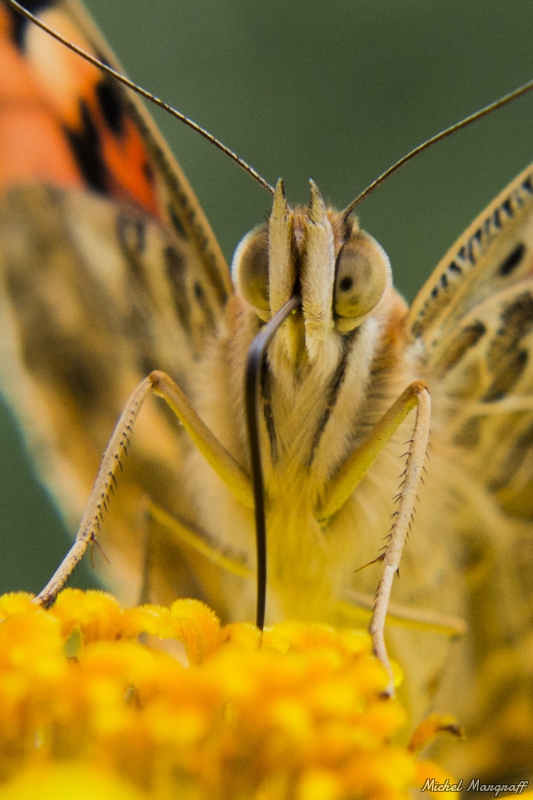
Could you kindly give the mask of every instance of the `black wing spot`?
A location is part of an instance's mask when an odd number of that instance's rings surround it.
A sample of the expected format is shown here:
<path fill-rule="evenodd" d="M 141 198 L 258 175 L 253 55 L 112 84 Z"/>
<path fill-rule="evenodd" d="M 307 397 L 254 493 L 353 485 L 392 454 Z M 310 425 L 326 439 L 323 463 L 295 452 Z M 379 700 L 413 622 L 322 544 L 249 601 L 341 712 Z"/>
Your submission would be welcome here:
<path fill-rule="evenodd" d="M 108 126 L 115 136 L 119 137 L 123 135 L 125 131 L 125 119 L 124 108 L 118 88 L 111 78 L 107 76 L 97 83 L 95 90 L 96 98 L 101 111 Z"/>
<path fill-rule="evenodd" d="M 119 214 L 117 218 L 117 235 L 128 269 L 128 276 L 135 282 L 142 287 L 143 291 L 150 294 L 149 282 L 145 273 L 145 268 L 142 257 L 146 249 L 146 225 L 143 220 L 130 217 L 125 214 Z"/>
<path fill-rule="evenodd" d="M 128 262 L 133 257 L 143 254 L 146 249 L 146 237 L 147 231 L 145 221 L 125 214 L 119 214 L 117 218 L 117 235 L 122 249 Z"/>
<path fill-rule="evenodd" d="M 522 261 L 526 252 L 526 248 L 523 243 L 519 243 L 515 248 L 502 263 L 498 269 L 498 273 L 503 277 L 510 275 Z"/>
<path fill-rule="evenodd" d="M 176 276 L 179 276 L 179 283 L 181 284 L 184 275 L 185 265 L 185 260 L 183 255 L 176 248 L 170 245 L 165 248 L 165 258 L 167 266 L 167 273 L 172 280 L 175 280 Z"/>
<path fill-rule="evenodd" d="M 142 167 L 143 173 L 146 179 L 149 184 L 155 184 L 155 178 L 154 171 L 152 166 L 149 162 L 145 162 Z"/>
<path fill-rule="evenodd" d="M 525 349 L 512 355 L 509 359 L 504 360 L 499 371 L 485 394 L 481 399 L 482 402 L 490 403 L 495 402 L 505 397 L 516 385 L 523 373 L 528 363 L 529 355 Z"/>
<path fill-rule="evenodd" d="M 184 257 L 174 246 L 169 246 L 165 248 L 164 254 L 166 273 L 170 285 L 173 304 L 185 331 L 190 334 L 191 330 L 191 319 L 186 277 L 186 266 Z"/>
<path fill-rule="evenodd" d="M 109 397 L 110 386 L 107 380 L 108 376 L 101 370 L 96 367 L 95 363 L 86 353 L 72 352 L 71 359 L 63 359 L 64 370 L 61 376 L 63 385 L 67 388 L 69 395 L 83 412 L 88 413 L 101 408 L 102 397 Z"/>
<path fill-rule="evenodd" d="M 500 475 L 491 482 L 488 487 L 490 491 L 495 492 L 511 485 L 513 480 L 521 468 L 526 457 L 530 455 L 533 444 L 533 426 L 530 426 L 523 434 L 519 436 L 509 452 L 499 471 Z"/>
<path fill-rule="evenodd" d="M 445 355 L 439 362 L 439 375 L 443 375 L 458 364 L 469 350 L 476 345 L 486 332 L 486 328 L 484 324 L 478 320 L 460 330 L 454 339 L 447 348 Z"/>
<path fill-rule="evenodd" d="M 528 291 L 518 296 L 516 300 L 506 308 L 501 317 L 503 327 L 511 326 L 514 330 L 515 328 L 520 338 L 531 330 L 533 323 L 533 293 Z"/>
<path fill-rule="evenodd" d="M 502 362 L 509 358 L 513 358 L 520 345 L 520 341 L 533 330 L 533 293 L 525 292 L 503 310 L 500 316 L 500 326 L 487 354 L 487 363 L 490 370 L 497 374 L 502 370 Z"/>
<path fill-rule="evenodd" d="M 167 207 L 168 213 L 173 226 L 176 231 L 185 241 L 188 237 L 181 221 L 178 216 L 176 209 L 172 203 L 169 203 Z"/>
<path fill-rule="evenodd" d="M 12 21 L 12 39 L 18 49 L 24 52 L 24 39 L 28 26 L 33 24 L 32 22 L 21 15 L 10 4 L 5 4 Z M 38 15 L 43 10 L 44 10 L 56 4 L 50 0 L 24 0 L 23 6 L 34 15 Z"/>
<path fill-rule="evenodd" d="M 79 100 L 80 117 L 82 122 L 80 131 L 65 126 L 64 129 L 77 163 L 87 184 L 96 191 L 108 195 L 109 173 L 102 154 L 101 140 L 97 129 L 84 100 Z"/>

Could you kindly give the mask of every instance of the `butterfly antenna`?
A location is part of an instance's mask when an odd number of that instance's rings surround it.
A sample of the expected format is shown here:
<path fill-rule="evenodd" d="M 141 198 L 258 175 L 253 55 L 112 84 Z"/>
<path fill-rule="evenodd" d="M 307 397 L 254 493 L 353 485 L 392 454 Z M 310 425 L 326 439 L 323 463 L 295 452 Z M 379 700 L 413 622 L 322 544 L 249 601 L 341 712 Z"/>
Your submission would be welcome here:
<path fill-rule="evenodd" d="M 259 629 L 263 629 L 265 620 L 267 575 L 267 541 L 264 486 L 262 466 L 259 427 L 259 405 L 258 400 L 259 378 L 264 354 L 273 336 L 291 312 L 301 304 L 300 294 L 294 294 L 261 329 L 254 339 L 248 351 L 245 375 L 245 406 L 250 454 L 252 482 L 254 498 L 257 563 L 257 593 L 256 624 Z"/>
<path fill-rule="evenodd" d="M 369 185 L 343 212 L 344 216 L 348 217 L 359 204 L 365 199 L 383 182 L 410 160 L 438 142 L 484 117 L 529 92 L 533 87 L 533 80 L 532 80 L 483 108 L 472 114 L 432 137 L 415 148 L 390 167 Z"/>
<path fill-rule="evenodd" d="M 125 76 L 61 35 L 60 33 L 43 22 L 15 0 L 8 0 L 10 4 L 15 10 L 65 46 L 103 72 L 109 75 L 123 85 L 171 115 L 204 138 L 221 151 L 247 173 L 261 186 L 274 196 L 275 190 L 257 171 L 209 132 L 197 123 L 159 98 L 133 82 Z"/>

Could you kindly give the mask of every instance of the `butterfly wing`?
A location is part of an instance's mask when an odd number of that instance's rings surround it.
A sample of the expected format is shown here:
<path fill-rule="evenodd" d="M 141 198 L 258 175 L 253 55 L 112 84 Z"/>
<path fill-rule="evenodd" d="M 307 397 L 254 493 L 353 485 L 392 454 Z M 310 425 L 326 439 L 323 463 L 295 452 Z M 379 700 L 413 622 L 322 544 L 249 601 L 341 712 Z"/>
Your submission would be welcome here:
<path fill-rule="evenodd" d="M 478 775 L 489 769 L 501 775 L 523 774 L 523 765 L 530 762 L 533 722 L 533 690 L 526 652 L 533 620 L 533 593 L 530 586 L 533 569 L 533 222 L 533 167 L 527 169 L 477 218 L 440 263 L 412 305 L 408 321 L 411 355 L 418 360 L 421 375 L 427 380 L 434 398 L 433 432 L 441 450 L 449 453 L 453 474 L 445 476 L 458 499 L 456 527 L 462 546 L 462 565 L 469 596 L 469 639 L 477 661 L 476 720 L 471 724 L 469 742 L 461 753 L 464 763 L 454 765 L 455 771 L 478 769 Z"/>
<path fill-rule="evenodd" d="M 449 404 L 447 424 L 451 442 L 462 450 L 462 460 L 470 464 L 499 505 L 511 515 L 531 520 L 533 513 L 533 361 L 530 354 L 533 341 L 533 167 L 528 167 L 471 225 L 439 265 L 414 302 L 408 321 L 414 349 L 418 350 L 429 380 L 438 382 L 438 392 L 444 394 Z"/>
<path fill-rule="evenodd" d="M 188 378 L 216 327 L 231 288 L 229 272 L 209 226 L 187 182 L 139 102 L 118 85 L 0 3 L 2 87 L 0 97 L 0 223 L 2 379 L 4 393 L 17 414 L 40 475 L 57 500 L 71 528 L 75 528 L 88 498 L 103 450 L 130 390 L 155 367 L 167 371 L 187 392 Z M 122 597 L 137 597 L 144 555 L 142 499 L 146 495 L 180 518 L 191 519 L 195 514 L 182 477 L 188 441 L 167 410 L 155 404 L 143 413 L 132 443 L 136 457 L 128 460 L 107 528 L 113 536 L 102 535 L 103 549 L 112 563 L 109 576 Z M 115 66 L 115 62 L 79 4 L 69 2 L 39 2 L 39 15 L 69 38 Z M 200 591 L 168 552 L 174 545 L 163 538 L 159 549 L 161 562 L 159 596 L 172 597 L 184 591 Z"/>

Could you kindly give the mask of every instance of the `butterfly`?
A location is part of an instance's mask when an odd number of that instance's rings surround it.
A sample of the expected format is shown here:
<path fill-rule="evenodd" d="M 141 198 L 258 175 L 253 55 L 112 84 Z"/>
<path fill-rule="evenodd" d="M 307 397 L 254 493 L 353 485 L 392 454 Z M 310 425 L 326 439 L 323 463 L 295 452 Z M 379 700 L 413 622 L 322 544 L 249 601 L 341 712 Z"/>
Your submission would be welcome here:
<path fill-rule="evenodd" d="M 190 395 L 197 410 L 242 465 L 247 461 L 240 396 L 243 349 L 233 344 L 259 321 L 234 295 L 220 251 L 186 181 L 146 117 L 112 82 L 49 42 L 1 6 L 13 73 L 3 108 L 14 128 L 3 158 L 2 334 L 5 393 L 16 409 L 43 474 L 71 526 L 78 521 L 107 440 L 129 391 L 154 368 L 164 370 Z M 524 641 L 532 619 L 526 578 L 531 564 L 529 398 L 527 349 L 530 323 L 528 242 L 529 174 L 524 173 L 459 241 L 422 290 L 407 317 L 404 303 L 388 285 L 387 261 L 381 273 L 387 293 L 376 314 L 352 338 L 362 373 L 353 375 L 348 394 L 341 359 L 314 380 L 303 407 L 278 392 L 275 367 L 263 382 L 264 419 L 273 419 L 267 489 L 281 497 L 288 484 L 304 480 L 303 490 L 293 491 L 279 516 L 305 496 L 306 475 L 319 461 L 310 457 L 305 422 L 317 435 L 310 441 L 326 474 L 374 424 L 412 379 L 426 379 L 434 397 L 431 467 L 419 502 L 413 542 L 405 552 L 395 600 L 404 607 L 468 616 L 474 635 L 455 653 L 441 632 L 390 630 L 391 645 L 406 667 L 414 715 L 442 685 L 467 719 L 474 718 L 469 647 L 477 649 L 487 685 L 496 655 L 506 671 L 500 681 L 527 721 L 528 675 L 515 661 L 513 644 Z M 165 407 L 151 404 L 136 421 L 131 453 L 100 539 L 109 562 L 105 577 L 124 595 L 137 596 L 149 546 L 148 584 L 154 597 L 165 600 L 184 593 L 205 596 L 225 615 L 246 613 L 251 604 L 250 582 L 226 572 L 186 543 L 177 544 L 171 524 L 146 524 L 145 498 L 171 514 L 236 565 L 252 566 L 249 512 L 235 504 Z M 374 558 L 387 529 L 403 446 L 413 426 L 407 422 L 364 479 L 353 499 L 325 532 L 313 526 L 311 541 L 302 547 L 306 509 L 277 524 L 277 542 L 270 542 L 280 609 L 317 619 L 333 617 L 322 583 L 372 594 L 377 577 L 368 570 L 353 578 L 353 570 Z M 487 726 L 473 742 L 471 765 L 487 771 L 509 765 L 511 735 L 489 697 L 475 703 L 499 730 L 499 738 Z M 112 60 L 98 34 L 73 3 L 38 3 L 53 25 L 65 25 L 70 38 L 88 40 L 98 54 Z M 288 461 L 288 471 L 277 471 L 274 450 L 289 451 L 303 431 L 302 442 Z M 502 748 L 484 763 L 478 754 L 488 742 Z M 454 660 L 455 678 L 441 675 L 446 657 Z M 483 624 L 488 608 L 496 608 L 503 619 Z M 348 422 L 344 433 L 330 423 L 335 416 Z M 526 763 L 515 745 L 516 770 Z M 341 229 L 336 251 L 350 236 Z M 60 61 L 47 88 L 47 72 Z"/>

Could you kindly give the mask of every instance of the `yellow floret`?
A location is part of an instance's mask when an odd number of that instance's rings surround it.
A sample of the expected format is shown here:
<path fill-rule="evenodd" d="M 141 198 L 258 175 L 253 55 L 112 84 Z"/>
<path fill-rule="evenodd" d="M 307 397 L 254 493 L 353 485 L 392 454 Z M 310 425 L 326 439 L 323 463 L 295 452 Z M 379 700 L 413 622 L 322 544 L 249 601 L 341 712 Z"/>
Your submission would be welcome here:
<path fill-rule="evenodd" d="M 32 604 L 28 594 L 0 597 L 0 800 L 34 797 L 77 797 L 79 788 L 87 798 L 211 800 L 350 800 L 409 800 L 409 790 L 431 775 L 442 779 L 443 772 L 428 762 L 418 763 L 415 752 L 392 742 L 405 723 L 405 713 L 398 701 L 381 696 L 389 678 L 371 652 L 369 637 L 364 632 L 338 631 L 325 626 L 286 623 L 261 632 L 248 624 L 221 626 L 213 611 L 197 601 L 178 601 L 169 608 L 150 605 L 124 611 L 115 599 L 105 593 L 65 590 L 48 612 Z M 180 645 L 186 654 L 174 657 Z M 420 742 L 429 735 L 421 731 Z"/>

